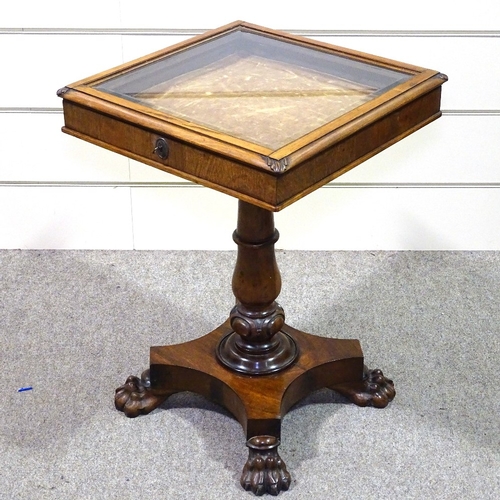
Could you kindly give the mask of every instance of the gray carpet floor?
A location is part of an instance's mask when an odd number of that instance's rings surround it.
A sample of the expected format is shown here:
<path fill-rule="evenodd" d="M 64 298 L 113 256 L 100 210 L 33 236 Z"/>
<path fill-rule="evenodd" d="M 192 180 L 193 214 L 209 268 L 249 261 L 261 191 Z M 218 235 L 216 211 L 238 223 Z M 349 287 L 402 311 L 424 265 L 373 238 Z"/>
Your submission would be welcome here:
<path fill-rule="evenodd" d="M 129 419 L 114 409 L 114 390 L 131 374 L 139 375 L 148 365 L 149 346 L 184 342 L 209 332 L 225 320 L 234 301 L 230 285 L 235 252 L 105 251 L 26 251 L 4 250 L 0 252 L 0 316 L 2 387 L 0 422 L 0 496 L 1 500 L 150 499 L 250 499 L 254 495 L 241 489 L 238 478 L 248 455 L 241 426 L 224 410 L 193 393 L 175 394 L 149 416 Z M 277 256 L 284 283 L 279 300 L 291 326 L 322 336 L 361 339 L 367 366 L 380 368 L 396 383 L 397 397 L 386 409 L 358 408 L 327 389 L 314 393 L 290 411 L 284 419 L 280 452 L 293 478 L 291 489 L 280 494 L 280 499 L 500 499 L 500 252 L 291 252 L 279 251 Z M 17 392 L 28 385 L 32 390 Z"/>

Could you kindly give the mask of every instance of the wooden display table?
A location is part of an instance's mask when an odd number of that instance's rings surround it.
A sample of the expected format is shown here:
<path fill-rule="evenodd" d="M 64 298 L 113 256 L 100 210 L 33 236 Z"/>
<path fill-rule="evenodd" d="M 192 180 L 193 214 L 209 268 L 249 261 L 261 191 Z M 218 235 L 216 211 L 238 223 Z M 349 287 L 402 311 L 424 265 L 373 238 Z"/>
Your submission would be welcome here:
<path fill-rule="evenodd" d="M 365 368 L 359 341 L 324 338 L 301 332 L 287 325 L 283 309 L 276 301 L 282 286 L 273 248 L 279 236 L 274 224 L 273 214 L 440 116 L 441 87 L 447 78 L 438 72 L 356 52 L 242 22 L 235 22 L 164 50 L 68 86 L 57 92 L 63 98 L 65 125 L 62 131 L 173 174 L 239 198 L 237 229 L 232 236 L 239 249 L 232 284 L 236 302 L 226 322 L 207 335 L 183 344 L 150 348 L 150 366 L 140 378 L 132 376 L 116 391 L 115 406 L 130 417 L 151 412 L 173 393 L 192 390 L 225 407 L 238 419 L 246 433 L 249 456 L 242 473 L 241 486 L 258 494 L 277 494 L 290 486 L 290 476 L 278 453 L 282 417 L 289 408 L 316 389 L 331 388 L 361 406 L 385 407 L 395 396 L 394 384 L 379 371 Z"/>

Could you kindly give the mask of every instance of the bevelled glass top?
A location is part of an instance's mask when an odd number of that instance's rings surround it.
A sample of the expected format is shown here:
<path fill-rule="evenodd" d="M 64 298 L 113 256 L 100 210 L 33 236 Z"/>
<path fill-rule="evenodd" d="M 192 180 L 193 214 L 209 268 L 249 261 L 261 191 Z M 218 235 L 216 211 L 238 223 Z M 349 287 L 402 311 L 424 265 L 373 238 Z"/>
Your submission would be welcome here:
<path fill-rule="evenodd" d="M 411 74 L 368 63 L 240 28 L 197 44 L 98 83 L 94 88 L 161 111 L 168 115 L 274 150 L 278 149 L 328 123 L 410 78 Z"/>

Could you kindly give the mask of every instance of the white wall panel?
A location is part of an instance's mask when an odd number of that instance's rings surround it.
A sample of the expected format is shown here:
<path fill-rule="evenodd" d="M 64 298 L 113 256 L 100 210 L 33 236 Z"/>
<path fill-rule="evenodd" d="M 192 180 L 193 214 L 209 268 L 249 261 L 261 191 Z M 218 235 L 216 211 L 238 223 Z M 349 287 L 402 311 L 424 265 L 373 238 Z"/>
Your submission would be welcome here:
<path fill-rule="evenodd" d="M 12 35 L 0 34 L 0 51 L 3 70 L 8 77 L 0 79 L 0 107 L 62 107 L 61 100 L 56 94 L 57 90 L 63 86 L 122 63 L 122 44 L 120 35 L 88 35 L 20 34 Z"/>
<path fill-rule="evenodd" d="M 134 160 L 130 160 L 130 180 L 134 183 L 140 182 L 141 183 L 176 183 L 189 184 L 189 182 L 179 177 L 149 166 Z"/>
<path fill-rule="evenodd" d="M 188 35 L 183 36 L 177 35 L 123 35 L 123 58 L 125 62 L 131 61 L 157 51 L 189 39 L 192 36 Z"/>
<path fill-rule="evenodd" d="M 323 0 L 311 0 L 304 4 L 293 4 L 286 0 L 255 0 L 251 2 L 231 2 L 216 0 L 209 2 L 198 0 L 176 6 L 168 4 L 161 0 L 147 1 L 142 2 L 139 7 L 135 0 L 121 0 L 121 17 L 123 26 L 133 28 L 193 28 L 202 29 L 213 28 L 240 19 L 277 29 L 370 30 L 458 30 L 469 29 L 491 30 L 498 29 L 499 8 L 496 0 L 479 0 L 473 3 L 467 2 L 457 2 L 452 5 L 431 0 L 420 0 L 417 4 L 407 5 L 395 0 L 376 2 L 369 0 L 359 0 L 355 3 L 347 2 L 330 2 Z"/>
<path fill-rule="evenodd" d="M 132 194 L 134 234 L 135 249 L 205 249 L 209 250 L 226 249 L 236 249 L 231 236 L 236 226 L 237 208 L 237 200 L 207 188 L 196 186 L 189 187 L 163 188 L 132 188 Z"/>
<path fill-rule="evenodd" d="M 124 157 L 62 133 L 61 128 L 64 123 L 63 114 L 37 113 L 0 113 L 0 141 L 7 146 L 2 148 L 0 160 L 0 182 L 126 182 L 130 178 L 128 160 Z"/>
<path fill-rule="evenodd" d="M 364 250 L 371 249 L 394 250 L 496 250 L 500 249 L 500 209 L 500 188 L 373 188 L 325 188 L 316 191 L 277 215 L 276 224 L 282 236 L 277 246 L 284 249 L 325 250 Z"/>
<path fill-rule="evenodd" d="M 120 0 L 87 0 L 81 4 L 65 4 L 57 0 L 24 0 L 17 2 L 2 2 L 0 8 L 0 27 L 5 28 L 82 28 L 102 28 L 117 27 L 121 24 L 120 17 Z"/>
<path fill-rule="evenodd" d="M 88 0 L 83 4 L 68 6 L 56 0 L 26 0 L 22 2 L 2 2 L 0 9 L 1 26 L 9 28 L 51 28 L 76 29 L 100 28 L 209 29 L 239 19 L 281 29 L 342 30 L 498 30 L 499 7 L 497 0 L 478 0 L 474 3 L 459 2 L 452 5 L 431 0 L 423 0 L 410 6 L 403 5 L 400 1 L 392 0 L 377 3 L 370 0 L 359 0 L 354 4 L 347 2 L 327 2 L 323 0 L 311 0 L 305 5 L 292 5 L 288 0 L 240 2 L 192 0 L 183 4 L 173 4 L 160 0 L 143 0 L 140 4 L 135 0 Z"/>
<path fill-rule="evenodd" d="M 353 188 L 322 188 L 274 216 L 281 236 L 276 248 L 292 250 L 454 250 L 500 249 L 500 210 L 500 188 Z M 201 187 L 165 188 L 133 188 L 134 226 L 135 244 L 137 249 L 212 249 L 228 250 L 236 248 L 230 236 L 236 225 L 236 202 L 231 198 Z"/>
<path fill-rule="evenodd" d="M 41 249 L 49 248 L 68 249 L 131 249 L 133 244 L 131 219 L 130 194 L 129 188 L 100 187 L 96 188 L 80 187 L 36 187 L 0 186 L 0 235 L 2 248 Z"/>
<path fill-rule="evenodd" d="M 190 185 L 177 178 L 61 133 L 62 114 L 47 112 L 62 105 L 55 91 L 65 85 L 188 38 L 191 34 L 239 19 L 271 27 L 304 33 L 324 41 L 445 72 L 451 80 L 443 86 L 443 117 L 276 215 L 276 223 L 282 235 L 277 247 L 292 249 L 500 249 L 499 215 L 500 191 L 500 94 L 495 83 L 500 80 L 499 2 L 487 0 L 449 5 L 426 0 L 407 8 L 394 1 L 375 3 L 361 0 L 354 5 L 313 0 L 304 8 L 295 8 L 288 2 L 207 2 L 195 1 L 175 7 L 161 0 L 146 0 L 139 5 L 133 0 L 95 1 L 69 8 L 57 1 L 4 2 L 0 7 L 0 54 L 4 77 L 0 81 L 0 248 L 119 248 L 234 249 L 231 235 L 236 223 L 236 199 L 211 190 Z"/>
<path fill-rule="evenodd" d="M 500 189 L 491 188 L 479 189 L 439 188 L 378 188 L 374 189 L 348 188 L 327 188 L 318 190 L 276 216 L 276 224 L 282 236 L 277 247 L 288 249 L 321 250 L 454 250 L 492 250 L 500 248 L 500 209 Z"/>
<path fill-rule="evenodd" d="M 134 225 L 131 229 L 129 188 L 26 187 L 22 188 L 1 186 L 0 191 L 0 232 L 2 236 L 2 248 L 195 249 L 235 249 L 231 234 L 236 224 L 236 201 L 205 188 L 193 187 L 161 189 L 157 188 L 133 188 Z M 317 191 L 276 215 L 276 224 L 281 236 L 276 248 L 314 250 L 494 250 L 500 248 L 500 210 L 500 188 L 470 189 L 426 188 L 326 188 Z M 22 211 L 18 209 L 20 191 L 24 191 Z"/>

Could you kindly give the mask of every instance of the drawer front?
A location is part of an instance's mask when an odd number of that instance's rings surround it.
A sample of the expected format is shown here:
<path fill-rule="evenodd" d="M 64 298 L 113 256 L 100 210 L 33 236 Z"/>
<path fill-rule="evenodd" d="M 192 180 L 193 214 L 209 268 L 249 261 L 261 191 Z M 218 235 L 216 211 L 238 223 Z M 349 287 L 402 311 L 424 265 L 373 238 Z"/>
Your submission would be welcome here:
<path fill-rule="evenodd" d="M 65 132 L 167 172 L 220 191 L 271 210 L 275 210 L 277 186 L 277 177 L 263 170 L 228 158 L 164 135 L 160 132 L 140 127 L 69 101 L 64 101 Z"/>

